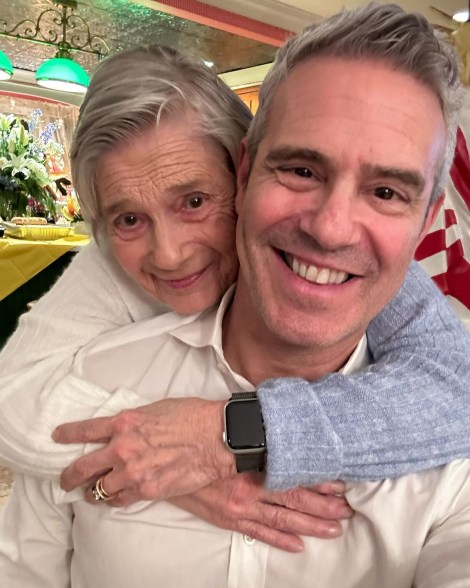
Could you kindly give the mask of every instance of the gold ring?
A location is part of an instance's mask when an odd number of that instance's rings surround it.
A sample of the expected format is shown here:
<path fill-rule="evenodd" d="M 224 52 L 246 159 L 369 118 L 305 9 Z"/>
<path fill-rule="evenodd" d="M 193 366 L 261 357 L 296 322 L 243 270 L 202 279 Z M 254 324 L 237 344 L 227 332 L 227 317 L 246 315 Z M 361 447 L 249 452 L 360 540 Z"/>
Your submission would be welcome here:
<path fill-rule="evenodd" d="M 117 496 L 117 492 L 113 495 L 109 495 L 105 490 L 103 486 L 103 482 L 104 476 L 101 476 L 94 484 L 91 489 L 93 496 L 96 501 L 108 501 L 113 499 Z"/>

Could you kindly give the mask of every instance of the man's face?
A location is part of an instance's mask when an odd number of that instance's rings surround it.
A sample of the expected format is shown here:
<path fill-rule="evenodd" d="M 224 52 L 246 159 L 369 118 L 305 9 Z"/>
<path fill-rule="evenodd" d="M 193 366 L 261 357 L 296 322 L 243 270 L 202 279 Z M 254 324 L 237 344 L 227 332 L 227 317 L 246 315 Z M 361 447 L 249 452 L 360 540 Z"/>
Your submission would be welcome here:
<path fill-rule="evenodd" d="M 249 174 L 248 154 L 244 153 L 239 174 L 237 245 L 241 269 L 237 294 L 252 313 L 251 322 L 283 342 L 296 346 L 338 349 L 338 344 L 350 349 L 360 339 L 372 317 L 377 314 L 399 289 L 420 239 L 425 235 L 441 204 L 441 199 L 428 209 L 436 169 L 444 148 L 446 129 L 439 103 L 433 93 L 408 75 L 394 70 L 383 62 L 321 57 L 308 60 L 296 66 L 276 91 L 266 131 Z"/>

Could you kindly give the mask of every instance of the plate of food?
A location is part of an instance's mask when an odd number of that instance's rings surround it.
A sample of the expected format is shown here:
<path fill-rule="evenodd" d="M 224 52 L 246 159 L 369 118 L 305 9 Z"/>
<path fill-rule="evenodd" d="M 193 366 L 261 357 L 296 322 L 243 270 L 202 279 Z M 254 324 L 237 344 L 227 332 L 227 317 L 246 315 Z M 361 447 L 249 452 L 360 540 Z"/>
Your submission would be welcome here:
<path fill-rule="evenodd" d="M 41 217 L 14 217 L 11 222 L 3 223 L 5 230 L 5 236 L 21 239 L 30 240 L 55 240 L 69 236 L 73 231 L 72 227 L 61 225 L 47 224 L 47 221 Z"/>

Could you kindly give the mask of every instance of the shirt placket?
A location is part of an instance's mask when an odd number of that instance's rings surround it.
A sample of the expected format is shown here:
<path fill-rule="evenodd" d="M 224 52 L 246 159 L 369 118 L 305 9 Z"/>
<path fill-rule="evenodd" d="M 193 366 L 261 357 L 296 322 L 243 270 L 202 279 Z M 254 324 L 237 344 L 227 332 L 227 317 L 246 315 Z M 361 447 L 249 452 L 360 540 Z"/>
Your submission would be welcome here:
<path fill-rule="evenodd" d="M 248 536 L 233 531 L 230 553 L 227 588 L 264 588 L 266 585 L 266 575 L 269 550 L 269 546 Z"/>

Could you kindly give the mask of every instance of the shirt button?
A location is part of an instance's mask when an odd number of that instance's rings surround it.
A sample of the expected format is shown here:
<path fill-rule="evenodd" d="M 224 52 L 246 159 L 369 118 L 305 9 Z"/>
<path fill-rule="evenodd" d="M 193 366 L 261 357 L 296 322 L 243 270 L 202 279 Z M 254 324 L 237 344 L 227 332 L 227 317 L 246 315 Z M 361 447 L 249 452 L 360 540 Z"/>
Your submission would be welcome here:
<path fill-rule="evenodd" d="M 244 542 L 248 545 L 252 545 L 254 544 L 256 540 L 253 538 L 245 534 L 243 537 Z"/>

